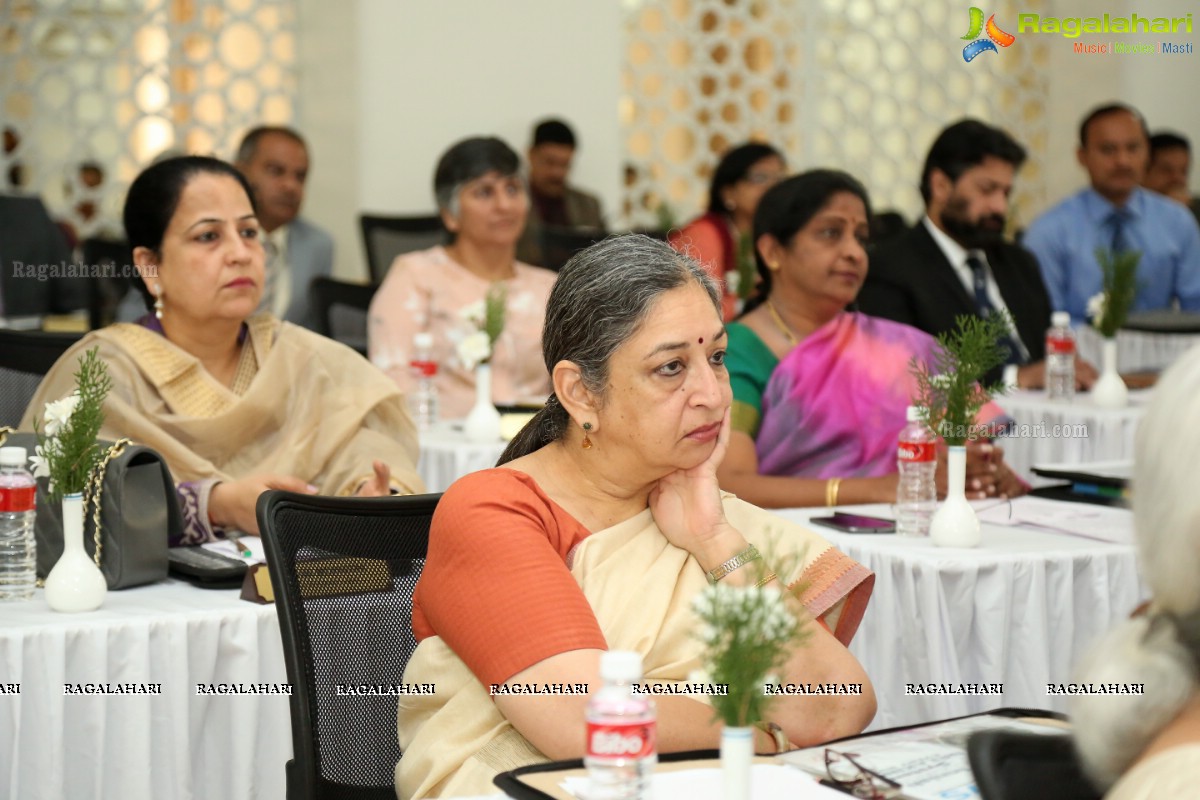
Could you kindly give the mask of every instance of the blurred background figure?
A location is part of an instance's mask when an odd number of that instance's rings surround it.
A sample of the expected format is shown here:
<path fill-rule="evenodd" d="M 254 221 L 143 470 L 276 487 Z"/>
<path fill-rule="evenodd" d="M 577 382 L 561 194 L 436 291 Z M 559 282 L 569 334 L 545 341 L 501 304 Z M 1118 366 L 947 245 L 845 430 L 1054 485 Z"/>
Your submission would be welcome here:
<path fill-rule="evenodd" d="M 530 207 L 525 230 L 518 245 L 518 257 L 527 263 L 543 266 L 541 231 L 544 227 L 588 230 L 596 233 L 598 239 L 604 232 L 603 214 L 597 197 L 569 184 L 569 176 L 577 144 L 574 132 L 563 120 L 548 119 L 536 124 L 533 133 L 532 142 L 527 154 L 529 163 L 528 180 Z"/>
<path fill-rule="evenodd" d="M 1186 137 L 1172 132 L 1161 131 L 1151 135 L 1149 142 L 1149 161 L 1142 185 L 1146 188 L 1164 195 L 1188 206 L 1194 215 L 1200 220 L 1200 199 L 1192 196 L 1189 185 L 1191 153 L 1190 141 Z"/>
<path fill-rule="evenodd" d="M 786 164 L 782 154 L 769 144 L 747 143 L 729 150 L 720 160 L 712 176 L 707 211 L 670 236 L 668 241 L 676 250 L 686 253 L 701 263 L 723 287 L 722 307 L 725 320 L 731 321 L 739 311 L 738 298 L 753 294 L 753 286 L 742 287 L 741 283 L 756 282 L 752 236 L 754 213 L 763 194 L 786 175 Z"/>

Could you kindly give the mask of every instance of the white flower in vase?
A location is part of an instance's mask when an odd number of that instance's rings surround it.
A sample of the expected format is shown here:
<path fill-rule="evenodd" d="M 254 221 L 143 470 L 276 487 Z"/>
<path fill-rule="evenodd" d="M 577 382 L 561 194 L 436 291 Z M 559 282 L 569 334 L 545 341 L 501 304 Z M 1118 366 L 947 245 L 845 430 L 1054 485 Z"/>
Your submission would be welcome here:
<path fill-rule="evenodd" d="M 47 436 L 56 436 L 61 429 L 69 423 L 70 419 L 78 405 L 80 400 L 80 395 L 76 392 L 57 401 L 53 401 L 46 404 L 45 419 L 45 432 Z"/>
<path fill-rule="evenodd" d="M 457 355 L 466 370 L 471 371 L 478 365 L 488 360 L 491 356 L 491 343 L 486 332 L 482 330 L 478 330 L 463 338 L 457 345 Z"/>
<path fill-rule="evenodd" d="M 483 328 L 485 324 L 487 311 L 485 300 L 482 299 L 461 308 L 458 312 L 458 316 L 464 321 L 469 323 L 476 328 Z"/>
<path fill-rule="evenodd" d="M 1107 308 L 1107 297 L 1106 293 L 1102 291 L 1093 296 L 1088 300 L 1086 308 L 1087 315 L 1092 325 L 1098 329 L 1103 325 L 1104 318 Z"/>

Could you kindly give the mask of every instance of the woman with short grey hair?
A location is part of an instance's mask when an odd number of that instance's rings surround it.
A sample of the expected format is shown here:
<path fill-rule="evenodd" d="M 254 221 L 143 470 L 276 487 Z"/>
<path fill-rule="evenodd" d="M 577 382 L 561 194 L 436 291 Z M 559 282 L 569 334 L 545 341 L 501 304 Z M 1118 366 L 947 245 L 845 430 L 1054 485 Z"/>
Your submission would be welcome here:
<path fill-rule="evenodd" d="M 538 349 L 546 300 L 555 277 L 553 272 L 518 262 L 515 250 L 528 214 L 528 199 L 517 154 L 497 137 L 472 137 L 459 142 L 444 153 L 435 169 L 434 194 L 450 240 L 447 245 L 401 255 L 396 259 L 370 305 L 368 325 L 369 357 L 407 393 L 417 382 L 411 367 L 417 334 L 430 334 L 433 358 L 439 367 L 435 380 L 443 417 L 464 417 L 475 400 L 475 364 L 460 356 L 458 344 L 479 329 L 478 311 L 491 292 L 505 292 L 505 326 L 491 351 L 492 400 L 501 405 L 541 401 L 549 390 Z"/>
<path fill-rule="evenodd" d="M 1080 669 L 1080 682 L 1094 684 L 1138 684 L 1145 694 L 1076 695 L 1071 708 L 1077 744 L 1087 772 L 1112 800 L 1196 796 L 1200 782 L 1200 500 L 1191 464 L 1200 445 L 1200 347 L 1195 347 L 1163 374 L 1139 427 L 1135 455 L 1133 509 L 1142 574 L 1154 597 L 1148 612 L 1123 623 L 1097 643 Z"/>
<path fill-rule="evenodd" d="M 710 579 L 777 592 L 802 585 L 803 613 L 820 621 L 779 671 L 782 680 L 854 684 L 858 693 L 837 697 L 780 698 L 756 735 L 760 753 L 852 734 L 866 726 L 876 709 L 871 684 L 847 648 L 872 591 L 873 575 L 814 533 L 720 492 L 715 470 L 728 445 L 731 392 L 724 364 L 725 336 L 715 284 L 695 261 L 648 237 L 631 235 L 609 238 L 579 253 L 565 265 L 549 300 L 541 350 L 554 389 L 549 402 L 512 443 L 497 468 L 469 474 L 446 490 L 432 523 L 428 557 L 414 596 L 413 629 L 419 643 L 406 671 L 405 682 L 437 681 L 437 694 L 400 699 L 398 787 L 401 798 L 486 794 L 496 773 L 514 766 L 583 756 L 587 692 L 529 696 L 506 688 L 548 685 L 599 687 L 599 657 L 605 649 L 639 652 L 646 682 L 682 685 L 702 663 L 692 602 Z M 693 695 L 658 695 L 658 752 L 714 748 L 720 736 L 710 706 Z"/>

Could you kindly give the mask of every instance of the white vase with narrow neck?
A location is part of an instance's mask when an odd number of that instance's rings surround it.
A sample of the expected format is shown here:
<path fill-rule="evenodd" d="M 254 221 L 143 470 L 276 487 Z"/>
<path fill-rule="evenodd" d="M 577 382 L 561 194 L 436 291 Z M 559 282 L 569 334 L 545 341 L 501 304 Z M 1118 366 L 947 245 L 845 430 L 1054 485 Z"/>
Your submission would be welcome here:
<path fill-rule="evenodd" d="M 1121 409 L 1128 406 L 1128 390 L 1118 371 L 1117 344 L 1115 338 L 1104 338 L 1103 345 L 1101 374 L 1093 386 L 1091 392 L 1092 401 L 1098 408 L 1107 409 Z"/>
<path fill-rule="evenodd" d="M 476 402 L 464 421 L 464 433 L 469 441 L 483 443 L 493 443 L 499 441 L 501 431 L 500 427 L 501 417 L 492 400 L 491 370 L 489 364 L 481 364 L 476 367 L 475 376 Z"/>
<path fill-rule="evenodd" d="M 720 759 L 723 787 L 722 800 L 749 800 L 751 788 L 751 769 L 754 753 L 753 727 L 734 727 L 726 726 L 722 728 L 720 744 Z"/>
<path fill-rule="evenodd" d="M 103 604 L 107 590 L 106 580 L 91 556 L 87 552 L 84 545 L 83 504 L 81 493 L 63 495 L 61 503 L 64 547 L 63 553 L 45 580 L 45 595 L 48 606 L 54 611 L 68 613 L 85 612 L 95 610 Z"/>
<path fill-rule="evenodd" d="M 948 451 L 948 495 L 931 518 L 930 536 L 935 546 L 968 548 L 980 546 L 981 541 L 981 526 L 975 511 L 965 497 L 966 451 L 965 446 L 949 446 Z"/>

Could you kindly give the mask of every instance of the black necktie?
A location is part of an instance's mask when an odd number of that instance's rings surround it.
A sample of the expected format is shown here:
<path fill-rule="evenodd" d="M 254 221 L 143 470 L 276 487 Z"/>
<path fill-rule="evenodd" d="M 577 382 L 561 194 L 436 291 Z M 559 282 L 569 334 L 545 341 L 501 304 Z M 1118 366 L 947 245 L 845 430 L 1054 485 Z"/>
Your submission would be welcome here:
<path fill-rule="evenodd" d="M 987 275 L 986 267 L 983 261 L 976 252 L 970 252 L 966 262 L 972 274 L 976 310 L 980 317 L 988 317 L 996 310 L 988 294 Z M 1005 364 L 1023 364 L 1022 348 L 1011 335 L 1005 334 L 998 342 L 1007 349 L 1008 353 Z"/>
<path fill-rule="evenodd" d="M 1125 234 L 1125 228 L 1128 222 L 1128 212 L 1122 209 L 1111 212 L 1109 218 L 1109 222 L 1112 232 L 1111 245 L 1111 249 L 1114 254 L 1120 253 L 1129 249 L 1128 243 Z"/>

